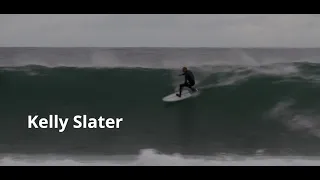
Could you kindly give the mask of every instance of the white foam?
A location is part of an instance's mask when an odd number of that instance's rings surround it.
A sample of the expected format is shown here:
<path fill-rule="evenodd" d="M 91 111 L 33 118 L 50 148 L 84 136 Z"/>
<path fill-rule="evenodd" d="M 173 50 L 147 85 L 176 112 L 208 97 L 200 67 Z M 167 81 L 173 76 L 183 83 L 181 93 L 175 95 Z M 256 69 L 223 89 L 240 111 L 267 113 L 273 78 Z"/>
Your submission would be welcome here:
<path fill-rule="evenodd" d="M 244 157 L 232 155 L 197 157 L 185 157 L 178 154 L 168 155 L 159 153 L 151 149 L 141 151 L 140 155 L 135 157 L 131 156 L 106 156 L 102 157 L 92 156 L 70 156 L 50 156 L 38 155 L 32 156 L 14 155 L 6 156 L 0 160 L 0 166 L 33 166 L 37 165 L 44 166 L 263 166 L 316 166 L 320 165 L 320 161 L 319 157 L 306 158 L 302 157 L 266 157 L 260 156 Z"/>
<path fill-rule="evenodd" d="M 270 117 L 274 117 L 279 120 L 285 125 L 289 128 L 294 131 L 305 131 L 314 136 L 320 138 L 320 123 L 318 122 L 319 116 L 319 115 L 314 113 L 314 112 L 299 110 L 300 111 L 295 111 L 290 107 L 294 105 L 294 101 L 288 101 L 290 100 L 286 101 L 280 102 L 273 107 L 269 113 Z"/>

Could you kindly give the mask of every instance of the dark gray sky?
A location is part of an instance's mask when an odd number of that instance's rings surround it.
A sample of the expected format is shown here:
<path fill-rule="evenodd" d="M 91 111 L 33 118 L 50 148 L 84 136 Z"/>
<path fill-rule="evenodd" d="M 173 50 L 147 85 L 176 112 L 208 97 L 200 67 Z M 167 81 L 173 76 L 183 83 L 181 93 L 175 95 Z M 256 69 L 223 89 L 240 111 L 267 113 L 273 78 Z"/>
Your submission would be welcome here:
<path fill-rule="evenodd" d="M 316 15 L 205 15 L 37 15 L 2 15 L 0 17 L 0 46 L 48 46 L 63 47 L 67 46 L 106 47 L 127 47 L 131 46 L 146 47 L 320 47 L 320 16 Z"/>

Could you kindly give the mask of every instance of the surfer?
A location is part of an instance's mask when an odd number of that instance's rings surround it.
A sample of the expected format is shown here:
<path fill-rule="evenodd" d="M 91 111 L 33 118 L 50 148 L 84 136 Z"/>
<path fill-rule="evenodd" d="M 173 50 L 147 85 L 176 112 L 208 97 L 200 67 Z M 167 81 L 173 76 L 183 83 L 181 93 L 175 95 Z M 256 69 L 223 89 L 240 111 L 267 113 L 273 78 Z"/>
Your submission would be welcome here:
<path fill-rule="evenodd" d="M 178 76 L 180 76 L 184 75 L 185 77 L 185 82 L 182 84 L 180 84 L 179 94 L 175 94 L 179 97 L 181 97 L 181 94 L 183 87 L 187 87 L 191 89 L 193 93 L 194 92 L 197 91 L 193 86 L 195 85 L 195 79 L 193 73 L 185 67 L 182 68 L 183 73 Z"/>

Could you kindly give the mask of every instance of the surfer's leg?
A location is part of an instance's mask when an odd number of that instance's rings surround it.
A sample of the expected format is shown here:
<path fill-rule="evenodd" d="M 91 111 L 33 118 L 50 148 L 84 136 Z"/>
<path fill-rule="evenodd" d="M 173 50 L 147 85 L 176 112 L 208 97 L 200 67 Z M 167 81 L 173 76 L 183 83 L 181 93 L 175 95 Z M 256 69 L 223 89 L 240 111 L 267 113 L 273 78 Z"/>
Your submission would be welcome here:
<path fill-rule="evenodd" d="M 187 87 L 191 89 L 193 91 L 191 92 L 196 92 L 196 90 L 193 86 L 195 85 L 195 82 L 189 82 L 187 85 Z"/>
<path fill-rule="evenodd" d="M 181 96 L 182 91 L 183 87 L 187 86 L 186 85 L 185 83 L 181 84 L 180 83 L 179 95 Z"/>
<path fill-rule="evenodd" d="M 185 83 L 181 84 L 180 83 L 179 94 L 176 95 L 180 97 L 181 97 L 181 95 L 183 87 L 187 86 L 187 84 Z"/>
<path fill-rule="evenodd" d="M 196 92 L 197 90 L 193 87 L 191 85 L 187 87 L 190 88 L 192 92 Z"/>
<path fill-rule="evenodd" d="M 190 89 L 193 91 L 191 92 L 196 92 L 196 89 L 194 87 L 190 87 Z"/>

